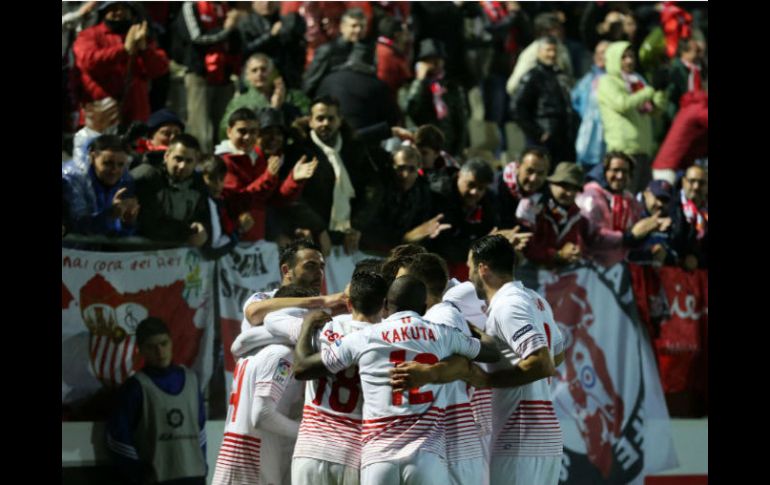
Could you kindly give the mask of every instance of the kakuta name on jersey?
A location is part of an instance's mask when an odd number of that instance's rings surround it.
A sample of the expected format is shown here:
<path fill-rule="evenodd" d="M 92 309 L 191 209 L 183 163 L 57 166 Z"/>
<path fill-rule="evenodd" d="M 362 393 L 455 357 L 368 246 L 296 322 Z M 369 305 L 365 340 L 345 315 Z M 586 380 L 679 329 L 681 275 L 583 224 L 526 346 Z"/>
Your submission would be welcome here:
<path fill-rule="evenodd" d="M 410 340 L 426 340 L 435 341 L 437 340 L 431 328 L 412 326 L 408 327 L 402 327 L 399 329 L 388 330 L 381 332 L 382 340 L 389 343 L 393 343 Z"/>

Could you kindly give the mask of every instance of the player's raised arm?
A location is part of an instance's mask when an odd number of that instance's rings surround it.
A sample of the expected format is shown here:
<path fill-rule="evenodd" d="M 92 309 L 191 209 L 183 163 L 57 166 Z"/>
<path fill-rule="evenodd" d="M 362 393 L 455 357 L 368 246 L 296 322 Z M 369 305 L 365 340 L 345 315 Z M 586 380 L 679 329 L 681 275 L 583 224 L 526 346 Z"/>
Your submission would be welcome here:
<path fill-rule="evenodd" d="M 298 380 L 312 380 L 327 375 L 328 372 L 322 360 L 321 352 L 316 352 L 313 346 L 313 337 L 316 331 L 323 327 L 327 322 L 331 321 L 331 317 L 326 313 L 322 311 L 314 311 L 307 314 L 304 319 L 297 342 L 295 349 L 295 361 L 294 366 L 295 378 Z"/>
<path fill-rule="evenodd" d="M 337 300 L 342 299 L 342 293 L 339 293 L 331 295 L 325 296 L 301 297 L 273 298 L 253 302 L 247 306 L 244 312 L 244 316 L 252 326 L 261 325 L 268 314 L 285 308 L 296 307 L 311 309 L 327 308 L 336 304 Z"/>

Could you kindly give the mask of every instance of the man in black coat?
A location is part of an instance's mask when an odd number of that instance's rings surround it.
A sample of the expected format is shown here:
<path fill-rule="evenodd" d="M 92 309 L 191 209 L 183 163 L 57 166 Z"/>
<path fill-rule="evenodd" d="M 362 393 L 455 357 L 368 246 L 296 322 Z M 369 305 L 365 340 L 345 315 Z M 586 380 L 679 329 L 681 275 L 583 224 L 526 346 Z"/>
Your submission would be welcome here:
<path fill-rule="evenodd" d="M 357 130 L 386 122 L 389 127 L 395 126 L 399 119 L 399 108 L 390 95 L 387 84 L 376 77 L 376 69 L 374 65 L 374 52 L 371 46 L 359 43 L 354 46 L 348 61 L 344 64 L 333 68 L 332 72 L 323 79 L 317 91 L 318 96 L 329 96 L 339 99 L 342 116 L 353 129 Z"/>
<path fill-rule="evenodd" d="M 546 147 L 554 161 L 575 161 L 574 145 L 577 125 L 570 98 L 570 93 L 565 83 L 560 80 L 561 70 L 555 65 L 558 41 L 553 37 L 544 37 L 538 40 L 538 64 L 523 76 L 511 99 L 512 118 L 517 122 L 526 136 L 528 145 L 538 145 Z"/>
<path fill-rule="evenodd" d="M 303 78 L 302 89 L 311 98 L 315 96 L 319 85 L 325 76 L 329 74 L 334 67 L 346 63 L 354 45 L 362 40 L 366 34 L 366 18 L 362 10 L 358 8 L 351 8 L 344 13 L 340 21 L 340 33 L 339 37 L 318 47 L 314 54 L 313 60 L 308 67 Z"/>
<path fill-rule="evenodd" d="M 308 229 L 317 237 L 325 254 L 331 245 L 343 244 L 348 254 L 357 250 L 361 235 L 360 230 L 370 222 L 384 195 L 383 185 L 389 158 L 388 154 L 378 147 L 368 146 L 356 137 L 340 115 L 340 102 L 329 96 L 314 99 L 311 105 L 311 114 L 308 127 L 302 127 L 293 143 L 286 148 L 288 160 L 305 154 L 310 159 L 317 158 L 319 162 L 313 177 L 306 182 L 299 202 L 278 212 L 279 218 L 293 226 L 283 228 L 284 233 L 290 233 L 296 228 Z M 281 178 L 287 176 L 289 168 L 284 165 Z"/>

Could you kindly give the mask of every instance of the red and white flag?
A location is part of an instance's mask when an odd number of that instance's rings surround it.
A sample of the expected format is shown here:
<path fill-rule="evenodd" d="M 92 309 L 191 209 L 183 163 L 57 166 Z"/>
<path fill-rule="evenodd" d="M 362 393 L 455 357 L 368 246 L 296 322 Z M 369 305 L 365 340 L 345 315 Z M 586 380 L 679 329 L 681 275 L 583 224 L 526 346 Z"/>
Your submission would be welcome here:
<path fill-rule="evenodd" d="M 174 362 L 191 368 L 197 372 L 202 387 L 206 386 L 213 367 L 213 263 L 204 261 L 195 249 L 182 248 L 170 250 L 146 252 L 108 253 L 62 249 L 62 404 L 89 397 L 103 386 L 119 386 L 142 365 L 136 352 L 135 331 L 138 324 L 148 316 L 160 318 L 169 328 L 174 348 Z"/>

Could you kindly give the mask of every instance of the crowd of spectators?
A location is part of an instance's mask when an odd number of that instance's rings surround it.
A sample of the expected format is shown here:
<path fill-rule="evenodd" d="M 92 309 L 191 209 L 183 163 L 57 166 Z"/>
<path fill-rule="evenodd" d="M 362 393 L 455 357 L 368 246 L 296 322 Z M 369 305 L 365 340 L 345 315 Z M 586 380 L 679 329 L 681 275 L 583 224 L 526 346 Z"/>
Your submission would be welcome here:
<path fill-rule="evenodd" d="M 471 242 L 488 233 L 503 233 L 532 265 L 553 268 L 589 259 L 606 266 L 622 261 L 697 269 L 708 265 L 707 66 L 707 7 L 702 3 L 568 2 L 256 2 L 67 2 L 63 4 L 62 103 L 63 191 L 62 233 L 146 238 L 157 242 L 199 246 L 209 258 L 220 257 L 238 241 L 283 240 L 310 235 L 328 255 L 334 245 L 381 255 L 402 243 L 419 243 L 447 260 L 451 276 L 467 280 L 466 256 Z M 474 90 L 479 90 L 484 119 L 502 134 L 492 156 L 478 156 L 468 131 Z M 504 127 L 512 122 L 523 132 L 525 143 L 514 160 L 507 157 L 512 144 Z"/>

